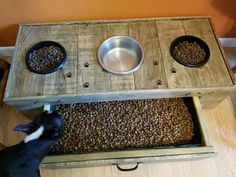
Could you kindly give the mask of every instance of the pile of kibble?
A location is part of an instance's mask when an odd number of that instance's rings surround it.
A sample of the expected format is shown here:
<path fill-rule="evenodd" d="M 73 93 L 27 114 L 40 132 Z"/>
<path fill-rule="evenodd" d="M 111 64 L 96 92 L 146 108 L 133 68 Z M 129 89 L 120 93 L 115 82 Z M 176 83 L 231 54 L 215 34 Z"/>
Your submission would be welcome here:
<path fill-rule="evenodd" d="M 48 47 L 45 47 L 35 50 L 30 54 L 28 62 L 29 67 L 33 70 L 39 72 L 49 72 L 56 67 L 61 63 L 64 57 L 64 55 L 60 48 L 57 47 L 53 45 L 52 45 Z"/>
<path fill-rule="evenodd" d="M 185 41 L 184 42 L 180 42 L 177 46 L 174 47 L 173 53 L 176 59 L 181 63 L 187 65 L 196 65 L 204 61 L 206 55 L 205 51 L 200 45 L 195 42 L 191 42 Z"/>
<path fill-rule="evenodd" d="M 148 148 L 172 145 L 179 145 L 189 143 L 193 137 L 193 124 L 192 117 L 187 106 L 182 98 L 172 98 L 170 99 L 156 99 L 124 101 L 117 101 L 94 103 L 73 104 L 67 105 L 57 105 L 56 108 L 64 117 L 64 132 L 62 137 L 52 148 L 51 153 L 56 154 L 81 153 L 90 152 L 107 151 Z"/>

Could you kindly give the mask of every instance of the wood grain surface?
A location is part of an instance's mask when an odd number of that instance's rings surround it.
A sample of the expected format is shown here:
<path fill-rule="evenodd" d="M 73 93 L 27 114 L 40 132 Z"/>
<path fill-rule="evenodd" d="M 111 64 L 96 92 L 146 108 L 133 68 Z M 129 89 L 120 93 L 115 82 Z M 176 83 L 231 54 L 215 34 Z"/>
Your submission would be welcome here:
<path fill-rule="evenodd" d="M 81 102 L 86 95 L 88 101 L 93 99 L 87 95 L 92 95 L 99 99 L 103 100 L 99 95 L 106 93 L 113 95 L 119 94 L 121 98 L 126 99 L 125 93 L 130 96 L 145 97 L 139 93 L 143 91 L 147 92 L 147 96 L 151 92 L 155 92 L 157 97 L 161 97 L 161 89 L 166 89 L 176 95 L 180 93 L 172 89 L 197 89 L 199 93 L 211 88 L 211 91 L 215 91 L 215 88 L 222 87 L 234 90 L 233 81 L 224 60 L 222 52 L 217 40 L 209 17 L 195 17 L 191 18 L 172 18 L 121 20 L 113 20 L 44 24 L 21 24 L 17 39 L 15 53 L 13 60 L 5 96 L 6 103 L 13 105 L 15 104 L 14 99 L 28 99 L 30 104 L 41 101 L 48 97 L 54 97 L 55 103 L 59 100 L 61 95 L 64 95 L 67 101 L 71 96 L 75 97 L 76 102 Z M 101 68 L 97 59 L 97 50 L 100 44 L 106 39 L 115 35 L 123 35 L 132 37 L 138 40 L 144 48 L 145 57 L 143 66 L 139 70 L 132 74 L 123 76 L 119 76 L 108 73 Z M 43 40 L 52 40 L 58 42 L 64 46 L 68 55 L 67 61 L 63 69 L 52 74 L 42 75 L 32 73 L 26 69 L 25 62 L 25 55 L 28 49 L 34 44 Z M 171 57 L 169 49 L 172 41 L 176 38 L 184 34 L 194 35 L 204 40 L 208 45 L 211 51 L 209 62 L 203 66 L 198 68 L 190 68 L 179 64 Z M 190 92 L 182 92 L 180 96 L 185 96 L 185 94 L 196 94 L 190 90 Z M 171 72 L 172 68 L 176 69 L 176 73 Z M 87 62 L 90 67 L 84 67 Z M 88 83 L 90 87 L 83 87 Z M 24 100 L 21 105 L 25 105 Z M 67 77 L 69 73 L 71 77 Z"/>
<path fill-rule="evenodd" d="M 204 120 L 207 127 L 207 131 L 210 141 L 217 153 L 215 157 L 208 159 L 191 161 L 173 162 L 150 163 L 144 164 L 140 164 L 137 170 L 130 172 L 121 172 L 114 166 L 97 167 L 62 169 L 41 169 L 41 177 L 80 177 L 78 176 L 88 177 L 94 176 L 95 177 L 133 177 L 155 177 L 159 176 L 164 177 L 197 177 L 201 176 L 214 177 L 235 177 L 236 175 L 236 134 L 236 116 L 235 112 L 236 108 L 236 94 L 234 93 L 231 97 L 227 97 L 223 102 L 218 105 L 213 109 L 206 109 L 203 111 L 206 115 Z M 6 105 L 0 110 L 1 125 L 0 134 L 1 142 L 8 146 L 12 145 L 23 139 L 23 134 L 17 133 L 12 131 L 12 128 L 18 124 L 28 122 L 28 120 L 16 110 Z M 133 164 L 131 165 L 120 165 L 124 168 L 129 168 L 134 166 Z"/>

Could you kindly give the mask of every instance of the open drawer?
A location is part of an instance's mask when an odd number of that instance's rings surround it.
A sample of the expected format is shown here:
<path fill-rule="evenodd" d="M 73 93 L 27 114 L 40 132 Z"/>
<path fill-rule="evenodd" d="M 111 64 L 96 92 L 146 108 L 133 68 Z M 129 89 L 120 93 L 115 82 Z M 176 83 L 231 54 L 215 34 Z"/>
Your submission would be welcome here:
<path fill-rule="evenodd" d="M 79 167 L 92 166 L 105 165 L 143 163 L 162 161 L 171 160 L 175 160 L 196 159 L 210 157 L 214 155 L 214 150 L 209 141 L 204 124 L 204 117 L 198 97 L 193 97 L 185 98 L 189 105 L 190 110 L 194 124 L 195 130 L 194 135 L 197 140 L 193 143 L 181 146 L 168 146 L 156 148 L 144 149 L 130 150 L 126 150 L 103 152 L 84 153 L 78 154 L 54 155 L 50 155 L 45 158 L 42 163 L 41 167 L 57 168 L 68 167 Z M 53 106 L 48 105 L 44 107 L 44 110 L 52 110 Z"/>

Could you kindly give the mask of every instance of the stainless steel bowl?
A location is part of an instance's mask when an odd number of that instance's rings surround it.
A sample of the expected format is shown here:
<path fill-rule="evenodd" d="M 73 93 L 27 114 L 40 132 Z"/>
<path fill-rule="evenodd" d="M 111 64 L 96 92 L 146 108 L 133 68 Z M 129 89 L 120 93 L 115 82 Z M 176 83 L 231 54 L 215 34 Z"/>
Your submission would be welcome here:
<path fill-rule="evenodd" d="M 140 43 L 136 40 L 132 38 L 124 36 L 114 36 L 104 41 L 100 46 L 97 53 L 99 62 L 104 70 L 114 74 L 129 74 L 133 72 L 138 70 L 141 66 L 143 62 L 144 58 L 144 52 L 142 47 Z"/>

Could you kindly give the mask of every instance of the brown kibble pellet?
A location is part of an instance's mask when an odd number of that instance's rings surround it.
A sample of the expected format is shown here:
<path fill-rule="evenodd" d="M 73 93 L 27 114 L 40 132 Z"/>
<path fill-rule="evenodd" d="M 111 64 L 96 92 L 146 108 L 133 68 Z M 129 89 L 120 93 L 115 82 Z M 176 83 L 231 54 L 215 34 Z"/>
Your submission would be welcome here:
<path fill-rule="evenodd" d="M 192 117 L 187 106 L 182 98 L 169 98 L 167 99 L 156 99 L 140 100 L 120 101 L 116 101 L 93 103 L 74 104 L 66 105 L 57 105 L 56 108 L 64 117 L 64 132 L 62 137 L 52 148 L 51 153 L 56 154 L 81 153 L 91 152 L 120 150 L 149 148 L 163 146 L 185 144 L 191 142 L 194 135 L 193 132 L 193 124 Z"/>
<path fill-rule="evenodd" d="M 57 47 L 53 45 L 52 45 L 48 47 L 44 47 L 33 51 L 29 57 L 28 63 L 30 68 L 38 72 L 49 72 L 56 67 L 61 63 L 64 57 L 64 55 L 60 48 Z"/>
<path fill-rule="evenodd" d="M 187 65 L 196 65 L 204 61 L 206 54 L 203 48 L 201 48 L 201 46 L 195 42 L 192 43 L 187 41 L 183 41 L 185 42 L 180 42 L 176 47 L 175 45 L 174 49 L 173 53 L 176 59 L 181 63 Z"/>

